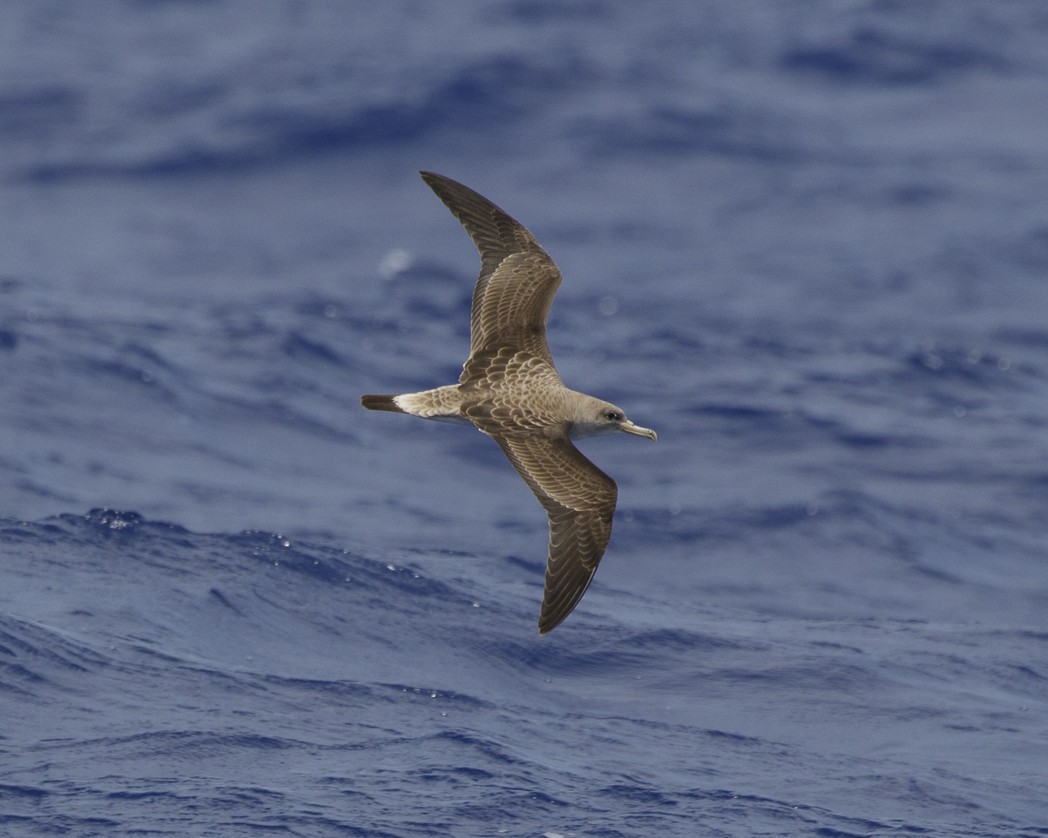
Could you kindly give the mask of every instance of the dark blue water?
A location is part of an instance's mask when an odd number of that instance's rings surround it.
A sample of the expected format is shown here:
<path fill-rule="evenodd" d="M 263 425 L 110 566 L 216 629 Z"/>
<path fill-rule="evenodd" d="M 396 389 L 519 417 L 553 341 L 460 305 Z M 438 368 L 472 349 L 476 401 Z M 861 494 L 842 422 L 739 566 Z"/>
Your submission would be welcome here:
<path fill-rule="evenodd" d="M 1048 14 L 1042 2 L 492 2 L 17 2 L 0 8 L 0 835 L 721 836 L 1048 835 Z M 612 400 L 659 433 L 658 445 L 622 436 L 584 442 L 585 452 L 620 482 L 613 542 L 587 598 L 558 631 L 536 637 L 547 531 L 542 510 L 496 448 L 473 430 L 361 410 L 360 393 L 410 390 L 453 381 L 465 356 L 476 253 L 457 223 L 417 177 L 419 167 L 445 173 L 479 190 L 530 226 L 566 274 L 549 326 L 555 359 L 567 384 Z"/>

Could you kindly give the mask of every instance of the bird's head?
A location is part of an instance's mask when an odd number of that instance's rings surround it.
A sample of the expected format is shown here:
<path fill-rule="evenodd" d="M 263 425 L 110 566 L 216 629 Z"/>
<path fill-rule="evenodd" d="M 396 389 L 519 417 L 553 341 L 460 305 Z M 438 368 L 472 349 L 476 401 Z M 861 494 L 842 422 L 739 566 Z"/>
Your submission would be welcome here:
<path fill-rule="evenodd" d="M 656 431 L 636 425 L 628 419 L 623 411 L 615 405 L 596 399 L 589 399 L 572 424 L 571 436 L 580 437 L 600 435 L 617 431 L 622 431 L 630 434 L 647 437 L 653 441 L 657 441 Z"/>

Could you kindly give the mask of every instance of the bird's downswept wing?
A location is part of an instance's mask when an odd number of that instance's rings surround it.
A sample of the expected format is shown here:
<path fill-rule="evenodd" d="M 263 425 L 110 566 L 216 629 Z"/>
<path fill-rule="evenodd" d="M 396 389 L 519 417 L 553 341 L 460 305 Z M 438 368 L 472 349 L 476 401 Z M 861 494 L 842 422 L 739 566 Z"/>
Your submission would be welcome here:
<path fill-rule="evenodd" d="M 617 499 L 617 486 L 613 480 L 585 457 L 566 436 L 552 438 L 535 434 L 506 434 L 494 437 L 510 461 L 547 511 L 550 531 L 549 550 L 542 607 L 539 622 L 539 634 L 545 634 L 561 623 L 577 605 L 586 591 L 610 540 L 613 515 Z"/>
<path fill-rule="evenodd" d="M 481 270 L 473 293 L 471 316 L 471 355 L 505 345 L 524 350 L 553 364 L 546 337 L 546 321 L 553 298 L 561 281 L 560 271 L 532 234 L 522 225 L 486 198 L 458 182 L 423 170 L 420 175 L 464 227 L 481 255 Z M 468 376 L 464 371 L 463 384 Z"/>

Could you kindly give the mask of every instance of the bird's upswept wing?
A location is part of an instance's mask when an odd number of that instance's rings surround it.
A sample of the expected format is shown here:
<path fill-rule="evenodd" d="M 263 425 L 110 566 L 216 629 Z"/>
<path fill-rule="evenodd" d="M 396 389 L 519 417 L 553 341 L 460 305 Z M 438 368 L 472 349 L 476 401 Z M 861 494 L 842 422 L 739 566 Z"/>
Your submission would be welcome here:
<path fill-rule="evenodd" d="M 490 201 L 462 184 L 440 175 L 424 171 L 420 175 L 461 223 L 480 252 L 481 268 L 472 299 L 470 356 L 501 347 L 509 347 L 527 352 L 553 365 L 546 337 L 546 321 L 553 298 L 561 281 L 560 271 L 532 234 L 522 225 Z M 469 373 L 465 370 L 461 382 L 466 383 Z"/>

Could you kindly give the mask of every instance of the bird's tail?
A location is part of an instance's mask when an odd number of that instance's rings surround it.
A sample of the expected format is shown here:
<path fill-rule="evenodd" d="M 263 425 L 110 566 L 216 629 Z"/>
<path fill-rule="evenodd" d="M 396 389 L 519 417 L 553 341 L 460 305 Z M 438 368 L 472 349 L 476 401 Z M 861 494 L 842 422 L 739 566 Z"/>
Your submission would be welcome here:
<path fill-rule="evenodd" d="M 362 395 L 361 400 L 362 406 L 368 409 L 395 412 L 406 413 L 403 409 L 396 404 L 395 399 L 397 397 L 390 395 Z"/>

